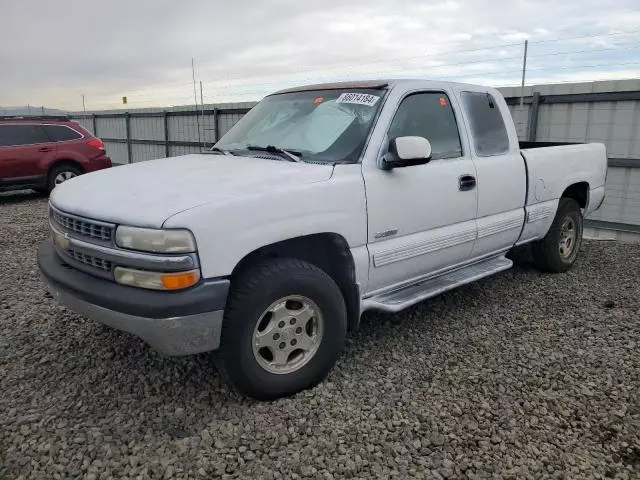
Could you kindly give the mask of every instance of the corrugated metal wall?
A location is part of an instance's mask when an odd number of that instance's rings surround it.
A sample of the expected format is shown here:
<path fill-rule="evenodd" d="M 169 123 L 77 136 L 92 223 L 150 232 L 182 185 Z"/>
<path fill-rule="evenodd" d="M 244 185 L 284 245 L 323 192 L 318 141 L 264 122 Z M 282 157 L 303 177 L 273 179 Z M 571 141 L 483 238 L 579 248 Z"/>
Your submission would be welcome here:
<path fill-rule="evenodd" d="M 76 113 L 72 116 L 86 128 L 104 140 L 108 152 L 114 163 L 123 164 L 172 156 L 184 155 L 201 151 L 198 141 L 206 148 L 212 146 L 216 140 L 226 133 L 256 102 L 243 102 L 212 105 L 204 105 L 204 115 L 201 110 L 196 111 L 194 107 L 183 107 L 139 109 L 133 109 L 126 112 L 115 110 Z M 217 110 L 218 133 L 216 131 L 216 115 L 212 110 Z M 165 111 L 167 118 L 166 132 L 168 136 L 165 140 Z M 129 142 L 127 140 L 127 120 L 129 124 Z M 131 151 L 129 155 L 129 143 Z"/>
<path fill-rule="evenodd" d="M 534 138 L 530 138 L 531 104 L 525 104 L 522 110 L 519 104 L 520 89 L 516 87 L 500 89 L 504 96 L 512 99 L 510 107 L 521 140 L 528 140 L 556 142 L 604 143 L 611 161 L 607 176 L 605 201 L 602 207 L 589 217 L 593 224 L 605 227 L 634 230 L 633 226 L 640 226 L 640 99 L 620 100 L 574 101 L 583 98 L 589 100 L 589 94 L 627 93 L 640 91 L 640 80 L 622 80 L 601 82 L 531 86 L 524 88 L 524 97 L 531 97 L 536 91 L 542 96 L 566 96 L 566 103 L 540 103 L 537 114 L 537 126 Z M 619 166 L 615 160 L 625 160 L 629 166 Z"/>
<path fill-rule="evenodd" d="M 593 213 L 589 218 L 595 220 L 606 222 L 611 222 L 623 224 L 640 225 L 640 168 L 618 167 L 609 167 L 605 189 L 606 193 L 605 201 L 600 209 Z"/>
<path fill-rule="evenodd" d="M 640 79 L 583 83 L 530 86 L 524 88 L 524 97 L 531 97 L 535 91 L 543 96 L 554 95 L 567 95 L 567 103 L 540 104 L 537 122 L 536 141 L 591 142 L 606 143 L 609 158 L 631 158 L 640 159 L 640 100 L 594 101 L 570 101 L 572 95 L 579 95 L 620 92 L 640 92 Z M 522 140 L 527 138 L 530 110 L 530 104 L 525 105 L 522 113 L 519 104 L 510 105 L 511 113 L 517 125 L 519 135 Z M 515 87 L 499 89 L 505 97 L 519 97 L 520 89 Z"/>
<path fill-rule="evenodd" d="M 500 88 L 507 100 L 520 140 L 562 142 L 601 142 L 606 144 L 610 163 L 607 180 L 607 195 L 603 207 L 591 216 L 592 224 L 599 227 L 623 229 L 640 232 L 640 95 L 632 95 L 640 92 L 640 80 L 625 80 L 621 81 L 529 86 L 522 91 L 518 87 Z M 256 102 L 204 105 L 204 115 L 192 107 L 175 107 L 164 109 L 146 109 L 132 110 L 126 114 L 120 110 L 93 112 L 75 115 L 82 125 L 95 133 L 105 141 L 107 150 L 114 162 L 121 164 L 200 152 L 202 145 L 208 147 L 229 130 Z M 624 92 L 618 99 L 609 101 L 590 94 L 602 94 Z M 522 108 L 518 99 L 522 92 L 525 99 Z M 541 103 L 534 105 L 536 91 Z M 127 136 L 127 122 L 129 122 L 129 136 Z"/>

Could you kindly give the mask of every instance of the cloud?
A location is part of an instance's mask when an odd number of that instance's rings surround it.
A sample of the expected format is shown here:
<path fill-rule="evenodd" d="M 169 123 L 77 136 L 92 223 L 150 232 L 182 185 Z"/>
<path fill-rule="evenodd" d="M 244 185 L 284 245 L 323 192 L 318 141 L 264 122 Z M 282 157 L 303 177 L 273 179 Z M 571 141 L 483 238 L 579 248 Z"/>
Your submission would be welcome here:
<path fill-rule="evenodd" d="M 0 49 L 0 105 L 41 104 L 78 110 L 84 93 L 88 108 L 115 108 L 124 94 L 129 97 L 129 108 L 191 103 L 194 99 L 191 81 L 191 57 L 196 59 L 196 78 L 203 81 L 205 101 L 252 100 L 279 88 L 303 83 L 350 78 L 416 76 L 430 78 L 518 84 L 523 39 L 529 39 L 531 78 L 588 80 L 621 71 L 636 76 L 640 70 L 629 64 L 639 60 L 640 33 L 634 34 L 640 21 L 636 0 L 616 0 L 607 4 L 594 0 L 519 0 L 501 3 L 498 10 L 493 0 L 384 0 L 321 0 L 222 1 L 112 0 L 107 2 L 23 0 L 3 4 L 3 45 Z M 604 68 L 582 66 L 604 64 Z M 564 37 L 574 40 L 553 41 Z"/>

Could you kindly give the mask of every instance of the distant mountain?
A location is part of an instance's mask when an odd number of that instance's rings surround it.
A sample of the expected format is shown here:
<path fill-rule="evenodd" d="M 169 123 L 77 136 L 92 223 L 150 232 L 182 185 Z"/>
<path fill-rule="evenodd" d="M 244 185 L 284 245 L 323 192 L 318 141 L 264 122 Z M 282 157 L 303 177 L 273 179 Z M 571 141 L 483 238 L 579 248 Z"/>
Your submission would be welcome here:
<path fill-rule="evenodd" d="M 29 108 L 28 106 L 8 107 L 4 107 L 0 106 L 0 115 L 43 115 L 63 115 L 68 112 L 61 110 L 53 108 L 43 107 L 36 107 L 32 106 Z"/>

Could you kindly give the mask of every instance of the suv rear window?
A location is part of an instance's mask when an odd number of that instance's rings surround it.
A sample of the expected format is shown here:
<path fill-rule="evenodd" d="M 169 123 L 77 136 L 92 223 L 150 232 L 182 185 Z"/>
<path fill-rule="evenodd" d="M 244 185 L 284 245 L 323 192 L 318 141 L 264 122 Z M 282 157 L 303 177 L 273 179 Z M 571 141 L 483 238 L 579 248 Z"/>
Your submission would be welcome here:
<path fill-rule="evenodd" d="M 50 140 L 55 142 L 73 140 L 77 139 L 82 138 L 82 135 L 69 127 L 62 125 L 54 125 L 46 124 L 42 126 Z"/>
<path fill-rule="evenodd" d="M 41 125 L 29 124 L 0 124 L 0 146 L 14 146 L 35 144 L 44 143 L 49 143 L 50 141 L 43 129 Z"/>

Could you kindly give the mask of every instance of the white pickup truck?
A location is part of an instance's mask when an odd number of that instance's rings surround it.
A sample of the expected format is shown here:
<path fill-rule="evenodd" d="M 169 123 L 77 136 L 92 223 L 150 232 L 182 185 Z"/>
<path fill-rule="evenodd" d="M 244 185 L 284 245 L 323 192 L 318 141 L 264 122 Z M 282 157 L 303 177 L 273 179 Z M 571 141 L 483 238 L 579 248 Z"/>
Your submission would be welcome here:
<path fill-rule="evenodd" d="M 78 313 L 138 336 L 162 353 L 180 355 L 219 350 L 213 357 L 232 384 L 249 396 L 267 400 L 315 386 L 332 367 L 350 330 L 357 328 L 362 312 L 372 309 L 394 313 L 442 292 L 510 268 L 513 262 L 504 255 L 515 246 L 532 242 L 535 265 L 549 272 L 565 272 L 577 260 L 585 216 L 603 203 L 607 160 L 603 144 L 581 144 L 521 149 L 505 100 L 496 89 L 472 85 L 415 80 L 392 80 L 315 85 L 281 91 L 264 98 L 207 153 L 144 162 L 92 173 L 67 181 L 52 192 L 49 207 L 52 239 L 41 246 L 38 257 L 41 274 L 57 300 Z"/>

